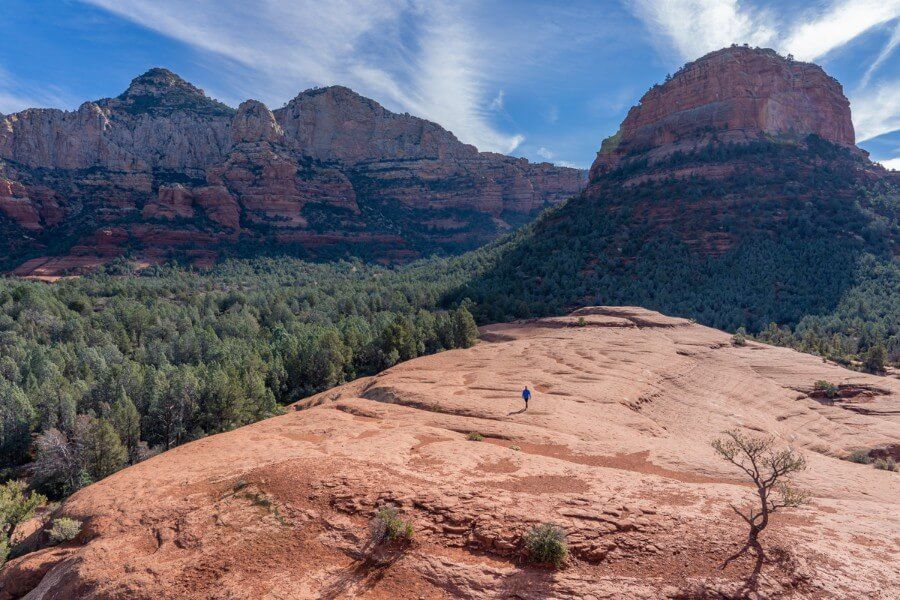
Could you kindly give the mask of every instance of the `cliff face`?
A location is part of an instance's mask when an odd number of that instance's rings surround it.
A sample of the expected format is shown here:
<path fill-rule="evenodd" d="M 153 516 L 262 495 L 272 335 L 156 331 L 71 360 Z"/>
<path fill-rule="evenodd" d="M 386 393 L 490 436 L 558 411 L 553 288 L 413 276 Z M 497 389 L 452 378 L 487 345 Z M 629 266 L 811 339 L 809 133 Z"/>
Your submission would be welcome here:
<path fill-rule="evenodd" d="M 631 109 L 617 134 L 605 141 L 591 170 L 592 178 L 619 165 L 624 158 L 647 154 L 651 158 L 665 156 L 679 150 L 693 150 L 714 140 L 722 142 L 742 142 L 771 136 L 800 139 L 811 134 L 841 146 L 854 147 L 855 141 L 849 103 L 839 82 L 828 75 L 817 65 L 789 60 L 771 50 L 731 47 L 714 52 L 686 65 L 662 85 L 656 85 L 642 97 L 640 103 Z"/>
<path fill-rule="evenodd" d="M 627 227 L 637 226 L 674 238 L 707 255 L 721 255 L 748 238 L 761 234 L 768 235 L 791 219 L 822 221 L 824 229 L 840 228 L 829 211 L 852 212 L 854 202 L 875 212 L 886 212 L 861 195 L 860 189 L 881 185 L 895 191 L 899 178 L 869 161 L 866 152 L 855 146 L 850 106 L 839 82 L 813 64 L 797 62 L 768 49 L 732 47 L 713 52 L 688 64 L 662 84 L 654 86 L 628 114 L 615 135 L 604 140 L 590 172 L 589 185 L 583 194 L 585 202 L 601 203 L 606 214 L 627 215 Z M 872 219 L 862 214 L 845 214 L 841 218 L 868 230 Z M 839 234 L 843 238 L 854 237 L 850 229 Z M 873 234 L 865 239 L 885 238 L 883 234 Z"/>
<path fill-rule="evenodd" d="M 131 250 L 151 261 L 193 250 L 205 258 L 239 240 L 258 245 L 281 240 L 319 255 L 327 245 L 335 253 L 358 252 L 389 261 L 435 251 L 452 252 L 482 244 L 534 215 L 537 211 L 577 193 L 585 183 L 582 171 L 479 152 L 433 122 L 388 111 L 375 102 L 342 87 L 309 90 L 274 112 L 258 101 L 246 101 L 236 110 L 209 98 L 199 89 L 164 69 L 154 69 L 135 79 L 120 97 L 84 103 L 77 111 L 32 109 L 0 118 L 0 218 L 12 233 L 0 252 L 8 267 L 41 253 L 44 259 L 17 271 L 22 274 L 55 275 L 61 270 L 53 265 L 73 263 L 41 251 L 52 239 L 56 254 L 76 251 L 92 255 L 88 242 L 98 229 L 115 225 L 125 232 L 119 254 Z M 337 248 L 348 239 L 359 248 Z"/>

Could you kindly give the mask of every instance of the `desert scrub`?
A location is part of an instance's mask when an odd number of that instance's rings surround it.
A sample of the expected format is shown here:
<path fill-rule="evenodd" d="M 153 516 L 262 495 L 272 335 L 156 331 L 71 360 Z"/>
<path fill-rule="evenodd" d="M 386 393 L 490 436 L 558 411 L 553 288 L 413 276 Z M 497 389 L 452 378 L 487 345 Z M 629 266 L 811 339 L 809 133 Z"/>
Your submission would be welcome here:
<path fill-rule="evenodd" d="M 876 469 L 889 471 L 894 472 L 898 470 L 898 466 L 895 460 L 891 457 L 876 459 L 873 465 Z"/>
<path fill-rule="evenodd" d="M 478 442 L 483 441 L 484 437 L 483 435 L 477 432 L 471 432 L 467 435 L 466 439 L 470 441 L 474 441 Z"/>
<path fill-rule="evenodd" d="M 61 517 L 53 520 L 51 528 L 46 531 L 54 544 L 58 544 L 70 541 L 78 535 L 82 527 L 82 522 L 77 520 L 66 517 Z"/>
<path fill-rule="evenodd" d="M 405 521 L 400 517 L 397 509 L 391 506 L 387 506 L 379 509 L 372 521 L 370 526 L 372 542 L 376 544 L 397 542 L 400 541 L 410 541 L 413 536 L 413 527 L 411 521 Z"/>
<path fill-rule="evenodd" d="M 512 445 L 508 448 L 510 448 L 510 450 L 515 451 L 517 452 L 521 450 L 520 446 L 516 445 Z"/>
<path fill-rule="evenodd" d="M 552 566 L 558 568 L 563 565 L 568 555 L 566 535 L 563 529 L 552 524 L 547 523 L 532 528 L 524 537 L 526 551 L 529 560 L 533 562 Z"/>
<path fill-rule="evenodd" d="M 733 346 L 737 346 L 739 347 L 746 346 L 747 342 L 745 329 L 742 327 L 737 330 L 737 331 L 731 338 L 731 342 Z"/>
<path fill-rule="evenodd" d="M 852 451 L 848 457 L 848 460 L 855 463 L 864 464 L 868 464 L 872 463 L 872 459 L 869 455 L 869 451 L 862 449 L 857 449 Z"/>
<path fill-rule="evenodd" d="M 819 393 L 830 399 L 835 399 L 838 395 L 839 389 L 836 385 L 824 380 L 815 381 L 814 390 Z"/>

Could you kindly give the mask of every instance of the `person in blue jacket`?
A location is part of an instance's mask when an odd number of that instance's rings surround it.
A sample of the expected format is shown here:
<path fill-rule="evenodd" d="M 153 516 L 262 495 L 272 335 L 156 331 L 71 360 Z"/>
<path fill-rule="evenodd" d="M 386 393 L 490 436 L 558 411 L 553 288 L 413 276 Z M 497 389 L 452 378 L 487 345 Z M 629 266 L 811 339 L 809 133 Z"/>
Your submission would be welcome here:
<path fill-rule="evenodd" d="M 523 389 L 522 393 L 522 397 L 524 401 L 525 405 L 526 412 L 528 408 L 528 404 L 531 397 L 531 392 L 527 386 Z"/>

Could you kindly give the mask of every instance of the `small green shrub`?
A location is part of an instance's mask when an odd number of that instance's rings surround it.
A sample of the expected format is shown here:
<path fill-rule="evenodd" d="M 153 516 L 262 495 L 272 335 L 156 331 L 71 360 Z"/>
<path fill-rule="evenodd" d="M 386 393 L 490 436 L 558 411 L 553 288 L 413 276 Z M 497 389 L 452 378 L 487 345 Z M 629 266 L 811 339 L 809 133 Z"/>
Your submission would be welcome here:
<path fill-rule="evenodd" d="M 585 327 L 587 324 L 586 319 L 582 316 L 580 316 L 577 321 L 577 326 L 580 327 Z"/>
<path fill-rule="evenodd" d="M 746 346 L 747 342 L 745 329 L 742 327 L 737 330 L 737 331 L 731 338 L 731 342 L 733 346 L 741 347 Z"/>
<path fill-rule="evenodd" d="M 404 521 L 399 515 L 398 511 L 395 507 L 387 506 L 379 509 L 370 526 L 371 532 L 371 539 L 375 544 L 388 543 L 411 540 L 413 536 L 413 527 L 411 521 Z"/>
<path fill-rule="evenodd" d="M 814 390 L 822 394 L 828 398 L 833 399 L 838 396 L 839 389 L 836 385 L 824 380 L 820 380 L 815 382 L 814 386 Z"/>
<path fill-rule="evenodd" d="M 547 523 L 533 528 L 525 535 L 525 546 L 529 560 L 536 563 L 551 565 L 556 568 L 561 567 L 567 558 L 568 552 L 565 531 L 552 524 Z"/>
<path fill-rule="evenodd" d="M 848 460 L 855 463 L 864 464 L 870 464 L 872 461 L 868 451 L 864 449 L 856 449 L 851 452 L 848 458 Z"/>
<path fill-rule="evenodd" d="M 514 451 L 519 451 L 522 449 L 517 445 L 511 445 L 509 448 Z"/>
<path fill-rule="evenodd" d="M 77 520 L 66 517 L 61 517 L 53 520 L 52 526 L 47 532 L 51 540 L 57 544 L 69 541 L 75 538 L 81 530 L 82 526 L 82 522 Z"/>
<path fill-rule="evenodd" d="M 874 466 L 876 469 L 889 471 L 894 472 L 898 470 L 898 466 L 895 460 L 891 456 L 886 458 L 878 459 L 874 462 Z"/>
<path fill-rule="evenodd" d="M 478 442 L 483 441 L 484 437 L 483 435 L 477 432 L 471 432 L 467 435 L 466 439 L 470 441 L 474 441 Z"/>

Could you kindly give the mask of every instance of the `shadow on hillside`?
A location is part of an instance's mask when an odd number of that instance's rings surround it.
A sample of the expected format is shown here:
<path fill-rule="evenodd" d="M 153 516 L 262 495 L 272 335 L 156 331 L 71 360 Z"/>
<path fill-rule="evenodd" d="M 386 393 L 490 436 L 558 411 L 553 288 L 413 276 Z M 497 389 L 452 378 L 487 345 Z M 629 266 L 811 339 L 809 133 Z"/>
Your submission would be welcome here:
<path fill-rule="evenodd" d="M 502 585 L 497 593 L 497 598 L 546 598 L 558 597 L 560 591 L 556 586 L 556 572 L 540 569 L 528 568 L 516 571 L 504 579 Z"/>
<path fill-rule="evenodd" d="M 339 598 L 355 597 L 363 595 L 374 588 L 385 576 L 387 572 L 403 555 L 402 549 L 396 549 L 377 557 L 369 556 L 340 571 L 335 579 L 322 590 L 321 598 L 327 600 L 335 600 Z"/>
<path fill-rule="evenodd" d="M 727 179 L 698 177 L 651 182 L 627 187 L 614 177 L 588 194 L 545 212 L 534 224 L 480 252 L 488 260 L 471 262 L 476 275 L 445 296 L 447 305 L 469 298 L 476 321 L 484 323 L 564 313 L 583 305 L 638 305 L 670 315 L 692 318 L 708 326 L 732 331 L 743 325 L 753 334 L 773 323 L 793 326 L 806 316 L 831 315 L 873 267 L 861 263 L 867 253 L 889 262 L 891 241 L 874 212 L 861 208 L 857 159 L 838 148 L 811 141 L 804 146 L 774 144 L 716 149 L 716 153 L 683 157 L 677 166 L 713 167 L 735 161 L 754 166 Z"/>
<path fill-rule="evenodd" d="M 735 571 L 726 579 L 737 583 L 737 587 L 727 589 L 727 593 L 723 590 L 721 580 L 711 579 L 696 581 L 681 588 L 674 598 L 678 600 L 697 600 L 718 599 L 724 597 L 739 599 L 761 598 L 767 592 L 762 584 L 764 570 L 771 575 L 772 571 L 779 571 L 790 577 L 796 585 L 802 582 L 802 577 L 797 577 L 789 551 L 777 547 L 766 552 L 758 541 L 747 541 L 739 550 L 724 560 L 718 570 L 723 571 L 736 562 Z M 752 562 L 741 562 L 742 558 L 752 556 Z"/>

